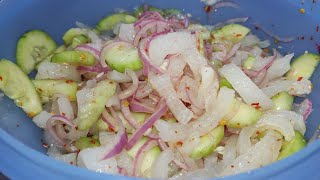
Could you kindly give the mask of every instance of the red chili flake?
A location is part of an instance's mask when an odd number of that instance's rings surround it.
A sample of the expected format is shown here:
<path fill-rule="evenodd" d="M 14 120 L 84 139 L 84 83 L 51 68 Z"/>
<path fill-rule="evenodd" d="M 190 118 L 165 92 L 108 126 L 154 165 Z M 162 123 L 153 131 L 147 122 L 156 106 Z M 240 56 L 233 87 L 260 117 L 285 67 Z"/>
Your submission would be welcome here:
<path fill-rule="evenodd" d="M 3 79 L 1 75 L 0 77 L 0 81 L 4 80 Z"/>
<path fill-rule="evenodd" d="M 231 165 L 231 168 L 234 168 L 234 165 Z"/>
<path fill-rule="evenodd" d="M 67 145 L 68 144 L 64 144 L 63 147 L 66 147 Z"/>
<path fill-rule="evenodd" d="M 72 80 L 66 80 L 66 83 L 72 83 L 74 81 Z"/>
<path fill-rule="evenodd" d="M 258 105 L 254 107 L 256 108 L 254 109 L 260 109 L 262 107 Z"/>
<path fill-rule="evenodd" d="M 283 139 L 277 139 L 277 141 L 281 141 Z"/>
<path fill-rule="evenodd" d="M 92 144 L 96 144 L 96 139 L 95 141 L 94 139 L 89 142 Z"/>
<path fill-rule="evenodd" d="M 109 84 L 113 84 L 112 80 L 111 82 L 110 80 Z"/>
<path fill-rule="evenodd" d="M 63 116 L 67 115 L 63 112 L 60 114 Z"/>
<path fill-rule="evenodd" d="M 43 147 L 48 148 L 50 146 L 48 144 L 43 142 L 43 144 L 42 142 Z"/>
<path fill-rule="evenodd" d="M 316 32 L 319 32 L 319 25 L 317 25 L 316 28 Z"/>
<path fill-rule="evenodd" d="M 236 34 L 236 37 L 241 37 L 243 35 L 241 34 Z"/>
<path fill-rule="evenodd" d="M 179 132 L 175 131 L 176 134 Z"/>
<path fill-rule="evenodd" d="M 300 81 L 304 78 L 300 76 L 300 77 L 297 78 L 297 81 Z"/>
<path fill-rule="evenodd" d="M 75 164 L 71 161 L 70 164 L 71 165 Z"/>
<path fill-rule="evenodd" d="M 319 55 L 320 53 L 320 44 L 316 43 L 314 44 L 316 45 L 318 52 Z"/>
<path fill-rule="evenodd" d="M 207 5 L 207 6 L 204 7 L 204 11 L 207 13 L 210 13 L 212 10 L 212 6 Z"/>
<path fill-rule="evenodd" d="M 112 127 L 108 127 L 108 130 L 111 132 L 115 132 L 115 131 Z"/>
<path fill-rule="evenodd" d="M 259 105 L 259 102 L 255 103 L 252 103 L 251 106 L 255 106 Z"/>
<path fill-rule="evenodd" d="M 256 131 L 257 136 L 259 134 L 261 133 L 258 131 Z"/>
<path fill-rule="evenodd" d="M 183 145 L 183 142 L 179 141 L 175 143 L 177 144 L 176 145 L 180 147 Z"/>
<path fill-rule="evenodd" d="M 78 126 L 76 126 L 75 129 L 78 130 Z"/>

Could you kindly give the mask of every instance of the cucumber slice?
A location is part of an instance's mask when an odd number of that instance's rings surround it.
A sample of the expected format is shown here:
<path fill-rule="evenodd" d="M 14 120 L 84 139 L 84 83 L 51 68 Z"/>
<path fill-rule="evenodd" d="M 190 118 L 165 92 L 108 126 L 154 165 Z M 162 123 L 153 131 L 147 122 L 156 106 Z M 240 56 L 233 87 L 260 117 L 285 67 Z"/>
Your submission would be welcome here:
<path fill-rule="evenodd" d="M 99 140 L 91 137 L 81 137 L 81 138 L 75 141 L 74 146 L 80 150 L 86 149 L 88 148 L 99 147 L 100 145 L 100 144 Z"/>
<path fill-rule="evenodd" d="M 128 24 L 133 23 L 137 20 L 136 18 L 130 15 L 122 13 L 117 13 L 119 14 L 114 14 L 106 17 L 99 21 L 96 27 L 98 31 L 104 31 L 111 30 L 115 27 L 114 26 L 120 23 L 124 23 Z"/>
<path fill-rule="evenodd" d="M 77 47 L 78 45 L 85 44 L 89 42 L 89 38 L 87 36 L 83 35 L 78 35 L 74 37 L 70 46 L 73 48 Z"/>
<path fill-rule="evenodd" d="M 220 79 L 219 85 L 220 83 L 219 87 L 220 85 L 220 88 L 224 87 L 224 86 L 230 89 L 233 89 L 233 87 L 226 78 L 222 77 Z"/>
<path fill-rule="evenodd" d="M 301 77 L 305 79 L 309 79 L 310 78 L 317 67 L 319 63 L 320 59 L 320 56 L 315 54 L 310 53 L 306 53 L 302 55 L 295 59 L 291 65 L 291 68 L 288 73 L 287 71 L 286 77 L 289 79 L 296 80 Z"/>
<path fill-rule="evenodd" d="M 159 146 L 156 146 L 154 147 L 145 153 L 141 164 L 141 170 L 140 168 L 141 175 L 142 173 L 144 177 L 151 178 L 151 171 L 150 171 L 153 164 L 156 160 L 160 154 L 161 152 L 161 150 Z"/>
<path fill-rule="evenodd" d="M 245 60 L 243 62 L 243 67 L 250 70 L 253 66 L 256 60 L 255 57 L 251 56 L 250 56 Z"/>
<path fill-rule="evenodd" d="M 200 143 L 193 151 L 190 156 L 191 157 L 195 159 L 200 159 L 209 155 L 214 151 L 224 137 L 224 126 L 219 126 L 208 133 L 210 134 L 205 135 L 200 138 Z"/>
<path fill-rule="evenodd" d="M 127 68 L 131 69 L 135 71 L 140 70 L 143 66 L 143 65 L 139 56 L 137 48 L 133 47 L 127 47 L 121 45 L 113 47 L 104 53 L 103 56 L 104 57 L 107 64 L 113 69 L 119 72 L 124 73 L 126 68 Z"/>
<path fill-rule="evenodd" d="M 34 80 L 32 81 L 41 99 L 42 103 L 47 103 L 54 94 L 61 94 L 66 95 L 69 99 L 71 101 L 76 101 L 76 94 L 78 86 L 77 83 L 76 83 L 71 80 Z"/>
<path fill-rule="evenodd" d="M 140 138 L 140 140 L 129 150 L 127 152 L 130 157 L 135 158 L 136 155 L 138 151 L 142 146 L 146 141 L 147 143 L 148 138 L 143 136 L 144 137 Z"/>
<path fill-rule="evenodd" d="M 237 43 L 241 41 L 250 31 L 250 29 L 246 27 L 239 24 L 230 24 L 224 26 L 219 29 L 212 31 L 211 34 L 213 38 L 213 42 L 218 42 L 226 40 L 226 41 L 230 41 L 233 43 Z"/>
<path fill-rule="evenodd" d="M 29 74 L 35 67 L 35 65 L 43 60 L 54 51 L 57 47 L 56 43 L 55 42 L 46 32 L 39 30 L 33 30 L 28 32 L 21 36 L 17 44 L 16 51 L 16 57 L 18 66 L 27 74 Z"/>
<path fill-rule="evenodd" d="M 271 98 L 275 105 L 273 108 L 273 109 L 278 110 L 292 110 L 293 107 L 294 97 L 287 92 L 282 92 L 276 95 Z"/>
<path fill-rule="evenodd" d="M 257 122 L 260 118 L 262 114 L 262 112 L 258 110 L 253 107 L 242 102 L 241 103 L 239 109 L 235 115 L 229 120 L 228 119 L 226 124 L 228 127 L 237 128 L 242 128 L 253 124 Z"/>
<path fill-rule="evenodd" d="M 88 30 L 79 28 L 72 28 L 70 29 L 64 34 L 62 39 L 63 39 L 66 45 L 70 45 L 75 37 L 82 35 L 86 37 L 88 33 Z"/>
<path fill-rule="evenodd" d="M 0 88 L 4 93 L 6 95 L 11 99 L 28 114 L 29 117 L 33 117 L 38 114 L 42 111 L 42 107 L 40 99 L 37 93 L 35 88 L 27 75 L 15 64 L 8 60 L 2 59 L 0 62 Z"/>
<path fill-rule="evenodd" d="M 77 114 L 78 124 L 79 130 L 86 130 L 90 129 L 93 124 L 99 119 L 99 117 L 104 110 L 105 108 L 105 104 L 110 97 L 115 93 L 116 89 L 116 83 L 113 82 L 109 80 L 104 80 L 99 82 L 98 82 L 96 87 L 90 90 L 90 92 L 87 92 L 87 89 L 81 90 L 81 93 L 86 93 L 86 98 L 85 102 L 83 102 L 79 103 L 79 101 L 84 101 L 83 99 L 79 98 L 78 97 L 78 116 Z M 79 91 L 76 95 L 78 96 Z"/>
<path fill-rule="evenodd" d="M 295 153 L 304 148 L 307 144 L 307 143 L 304 137 L 300 132 L 296 131 L 295 130 L 295 135 L 293 139 L 290 141 L 284 141 L 279 154 L 278 159 L 279 160 L 283 159 Z"/>
<path fill-rule="evenodd" d="M 80 65 L 89 66 L 94 65 L 96 60 L 94 56 L 89 53 L 81 51 L 62 51 L 64 52 L 57 53 L 52 56 L 51 61 L 54 63 L 65 63 L 73 65 Z"/>

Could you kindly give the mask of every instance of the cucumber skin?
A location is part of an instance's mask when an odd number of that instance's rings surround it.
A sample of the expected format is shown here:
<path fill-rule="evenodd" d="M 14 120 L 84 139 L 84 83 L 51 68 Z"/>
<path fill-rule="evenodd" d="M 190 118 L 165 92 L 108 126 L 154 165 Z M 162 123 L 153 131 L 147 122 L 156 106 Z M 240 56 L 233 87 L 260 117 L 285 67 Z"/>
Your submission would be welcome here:
<path fill-rule="evenodd" d="M 117 13 L 119 14 L 115 14 L 108 16 L 107 16 L 100 20 L 96 26 L 97 30 L 101 32 L 102 31 L 112 30 L 116 24 L 121 23 L 128 23 L 126 24 L 134 23 L 137 19 L 134 17 L 130 15 L 122 13 Z"/>
<path fill-rule="evenodd" d="M 28 76 L 15 64 L 8 60 L 2 59 L 0 62 L 0 88 L 9 98 L 14 100 L 16 104 L 20 107 L 27 113 L 30 118 L 38 114 L 42 111 L 42 107 L 39 95 L 37 94 L 36 90 Z"/>
<path fill-rule="evenodd" d="M 310 78 L 317 67 L 319 63 L 320 59 L 320 56 L 315 54 L 310 53 L 306 53 L 293 60 L 293 61 L 291 65 L 291 69 L 286 73 L 286 77 L 289 79 L 296 80 L 300 77 L 305 78 L 303 79 L 308 79 Z"/>
<path fill-rule="evenodd" d="M 56 63 L 65 63 L 73 65 L 78 65 L 91 66 L 95 64 L 96 60 L 94 56 L 89 53 L 81 51 L 62 51 L 64 52 L 60 52 L 53 55 L 51 59 L 51 62 Z"/>
<path fill-rule="evenodd" d="M 279 154 L 278 159 L 279 160 L 283 159 L 295 153 L 304 148 L 307 144 L 307 143 L 303 135 L 299 132 L 295 130 L 295 136 L 292 140 L 288 142 L 289 141 L 284 141 Z"/>
<path fill-rule="evenodd" d="M 39 95 L 42 102 L 43 103 L 44 103 L 48 102 L 51 97 L 55 94 L 62 94 L 67 96 L 70 101 L 76 101 L 76 94 L 78 86 L 77 83 L 74 82 L 70 80 L 32 80 L 33 83 Z"/>
<path fill-rule="evenodd" d="M 67 31 L 65 33 L 62 38 L 64 42 L 66 45 L 70 45 L 75 37 L 79 35 L 83 35 L 86 36 L 88 32 L 87 30 L 79 28 L 72 28 Z"/>
<path fill-rule="evenodd" d="M 196 159 L 200 159 L 207 156 L 211 154 L 219 144 L 223 138 L 224 136 L 224 126 L 219 126 L 217 127 L 211 131 L 210 131 L 208 135 L 205 135 L 200 138 L 200 144 L 196 147 L 195 148 L 191 154 L 190 157 Z M 213 137 L 214 139 L 211 138 Z"/>
<path fill-rule="evenodd" d="M 57 45 L 55 41 L 51 38 L 49 34 L 44 31 L 40 30 L 31 30 L 22 35 L 19 39 L 16 48 L 16 55 L 17 65 L 27 74 L 28 74 L 35 69 L 36 64 L 38 64 L 42 61 L 36 62 L 31 55 L 32 50 L 31 49 L 29 53 L 27 49 L 31 48 L 29 44 L 25 45 L 26 40 L 27 41 L 31 41 L 29 39 L 33 36 L 39 36 L 36 38 L 43 38 L 42 40 L 46 39 L 45 40 L 45 46 L 46 45 L 50 46 L 45 48 L 49 48 L 47 54 L 46 52 L 46 56 L 48 56 L 54 52 L 57 47 Z M 32 43 L 36 44 L 37 40 L 32 39 Z M 44 43 L 43 43 L 39 45 L 42 46 Z M 42 60 L 46 58 L 44 56 Z M 23 52 L 26 51 L 28 52 Z"/>

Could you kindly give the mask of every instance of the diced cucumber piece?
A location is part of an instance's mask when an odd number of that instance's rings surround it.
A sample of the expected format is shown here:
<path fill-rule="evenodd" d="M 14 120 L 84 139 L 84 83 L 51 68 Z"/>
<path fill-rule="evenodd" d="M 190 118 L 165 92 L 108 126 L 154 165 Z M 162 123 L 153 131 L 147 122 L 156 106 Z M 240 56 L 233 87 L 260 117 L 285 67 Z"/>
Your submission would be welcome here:
<path fill-rule="evenodd" d="M 74 146 L 80 150 L 86 149 L 88 148 L 99 147 L 100 145 L 100 143 L 98 139 L 90 137 L 81 137 L 81 138 L 75 141 Z"/>
<path fill-rule="evenodd" d="M 222 77 L 220 79 L 219 85 L 220 83 L 220 88 L 224 87 L 224 86 L 230 89 L 233 89 L 233 87 L 226 78 Z"/>
<path fill-rule="evenodd" d="M 142 69 L 143 65 L 139 56 L 137 48 L 133 47 L 128 47 L 120 45 L 118 46 L 113 47 L 103 54 L 104 57 L 107 64 L 113 69 L 119 72 L 124 73 L 126 68 L 136 71 Z"/>
<path fill-rule="evenodd" d="M 109 128 L 108 124 L 105 122 L 100 118 L 99 118 L 96 124 L 97 130 L 100 131 L 107 131 Z"/>
<path fill-rule="evenodd" d="M 221 68 L 223 65 L 223 63 L 221 61 L 217 60 L 212 60 L 213 65 L 217 68 Z"/>
<path fill-rule="evenodd" d="M 228 127 L 237 128 L 242 128 L 253 124 L 257 122 L 260 118 L 262 114 L 262 112 L 251 106 L 246 104 L 246 103 L 241 102 L 239 109 L 235 115 L 229 120 L 228 120 L 226 124 Z"/>
<path fill-rule="evenodd" d="M 52 54 L 48 56 L 43 60 L 40 62 L 36 64 L 35 68 L 38 70 L 39 66 L 43 63 L 51 62 L 52 55 L 55 53 L 58 53 L 66 50 L 66 46 L 64 45 L 62 45 L 58 47 Z"/>
<path fill-rule="evenodd" d="M 210 39 L 210 31 L 205 27 L 199 24 L 192 24 L 188 26 L 189 31 L 190 30 L 194 30 L 198 31 L 200 37 L 204 40 L 206 40 Z"/>
<path fill-rule="evenodd" d="M 278 110 L 292 110 L 293 107 L 294 97 L 287 92 L 282 92 L 276 95 L 271 98 L 275 105 L 273 108 L 273 109 Z"/>
<path fill-rule="evenodd" d="M 88 30 L 79 28 L 72 28 L 70 29 L 64 34 L 63 39 L 66 45 L 70 45 L 73 41 L 74 38 L 78 36 L 82 36 L 81 35 L 86 37 L 88 32 Z"/>
<path fill-rule="evenodd" d="M 96 60 L 94 56 L 89 53 L 82 51 L 62 51 L 64 52 L 57 53 L 52 56 L 51 61 L 55 63 L 65 63 L 73 65 L 79 65 L 90 66 L 95 64 Z"/>
<path fill-rule="evenodd" d="M 291 65 L 291 68 L 288 73 L 287 71 L 286 78 L 296 80 L 301 77 L 305 79 L 309 79 L 310 78 L 317 67 L 319 63 L 320 59 L 320 56 L 315 54 L 310 53 L 306 53 L 302 55 L 295 59 Z"/>
<path fill-rule="evenodd" d="M 133 23 L 137 20 L 136 18 L 130 15 L 122 13 L 117 13 L 119 14 L 113 14 L 104 18 L 98 22 L 97 26 L 96 27 L 98 31 L 104 31 L 111 30 L 115 27 L 114 26 L 120 23 L 124 23 L 128 24 Z"/>
<path fill-rule="evenodd" d="M 109 80 L 104 80 L 99 82 L 98 82 L 96 87 L 92 89 L 91 88 L 92 94 L 91 98 L 90 96 L 87 103 L 81 104 L 78 109 L 78 114 L 77 118 L 79 122 L 79 130 L 86 130 L 90 129 L 93 124 L 99 119 L 99 117 L 104 110 L 105 109 L 105 105 L 108 99 L 115 93 L 116 89 L 116 83 L 113 82 Z"/>
<path fill-rule="evenodd" d="M 76 94 L 78 86 L 77 83 L 76 83 L 71 80 L 34 80 L 32 81 L 41 99 L 42 103 L 47 103 L 54 94 L 59 94 L 66 95 L 70 101 L 76 101 Z"/>
<path fill-rule="evenodd" d="M 42 111 L 42 107 L 39 95 L 37 94 L 36 90 L 28 76 L 15 64 L 8 60 L 2 59 L 0 62 L 0 88 L 4 93 L 6 95 L 11 99 L 28 114 L 29 117 L 33 117 L 38 114 Z"/>
<path fill-rule="evenodd" d="M 255 57 L 251 56 L 250 56 L 245 60 L 243 62 L 243 66 L 245 69 L 249 69 L 250 70 L 253 66 L 256 60 Z"/>
<path fill-rule="evenodd" d="M 35 68 L 36 64 L 42 61 L 43 60 L 52 53 L 53 53 L 57 46 L 55 42 L 46 32 L 39 30 L 33 30 L 28 32 L 21 36 L 17 44 L 16 51 L 16 57 L 18 66 L 27 74 L 29 74 Z"/>
<path fill-rule="evenodd" d="M 208 133 L 210 134 L 205 135 L 200 138 L 200 143 L 192 152 L 190 156 L 191 157 L 195 159 L 200 159 L 209 155 L 214 151 L 224 137 L 224 126 L 219 126 L 217 127 Z"/>
<path fill-rule="evenodd" d="M 250 31 L 250 29 L 246 27 L 239 24 L 228 24 L 230 25 L 226 25 L 218 29 L 211 32 L 211 33 L 213 37 L 213 42 L 218 42 L 226 40 L 226 41 L 230 41 L 233 43 L 237 43 L 241 41 Z"/>
<path fill-rule="evenodd" d="M 295 153 L 304 148 L 307 144 L 307 143 L 304 137 L 300 132 L 296 131 L 295 130 L 295 135 L 293 139 L 290 141 L 284 141 L 279 154 L 278 159 L 279 160 L 283 159 Z"/>
<path fill-rule="evenodd" d="M 83 35 L 78 35 L 74 37 L 70 46 L 73 48 L 77 47 L 78 45 L 85 44 L 89 42 L 89 38 L 87 36 Z"/>
<path fill-rule="evenodd" d="M 151 174 L 150 170 L 153 164 L 156 160 L 160 154 L 161 152 L 161 150 L 159 146 L 156 146 L 154 147 L 145 153 L 141 164 L 141 167 L 140 171 L 144 176 L 145 177 L 151 178 Z"/>
<path fill-rule="evenodd" d="M 140 138 L 140 140 L 129 150 L 127 152 L 130 157 L 135 158 L 136 155 L 138 151 L 142 146 L 146 141 L 147 143 L 148 138 L 143 136 L 144 137 Z"/>

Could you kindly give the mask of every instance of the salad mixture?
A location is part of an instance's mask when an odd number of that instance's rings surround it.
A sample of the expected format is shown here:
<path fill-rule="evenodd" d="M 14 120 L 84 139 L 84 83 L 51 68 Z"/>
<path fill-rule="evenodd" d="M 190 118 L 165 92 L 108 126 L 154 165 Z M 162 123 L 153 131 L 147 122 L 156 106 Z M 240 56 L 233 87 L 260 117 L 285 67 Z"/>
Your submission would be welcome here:
<path fill-rule="evenodd" d="M 293 103 L 295 97 L 303 97 L 312 92 L 312 84 L 309 79 L 319 63 L 320 56 L 307 52 L 294 58 L 294 54 L 281 55 L 276 49 L 270 50 L 270 41 L 262 41 L 245 26 L 231 22 L 219 26 L 206 26 L 190 22 L 187 16 L 174 9 L 161 10 L 153 7 L 140 7 L 134 14 L 118 13 L 105 17 L 93 28 L 77 23 L 77 27 L 69 29 L 63 36 L 64 45 L 58 46 L 45 31 L 33 30 L 26 33 L 18 40 L 16 55 L 17 64 L 5 59 L 0 60 L 0 87 L 4 94 L 15 101 L 39 127 L 44 129 L 44 144 L 48 149 L 48 155 L 74 165 L 103 173 L 152 178 L 178 179 L 188 177 L 219 177 L 238 173 L 258 168 L 287 157 L 305 147 L 306 143 L 304 136 L 306 129 L 305 122 L 312 110 L 312 103 L 308 98 L 297 104 Z M 35 69 L 37 73 L 34 79 L 27 75 Z"/>

